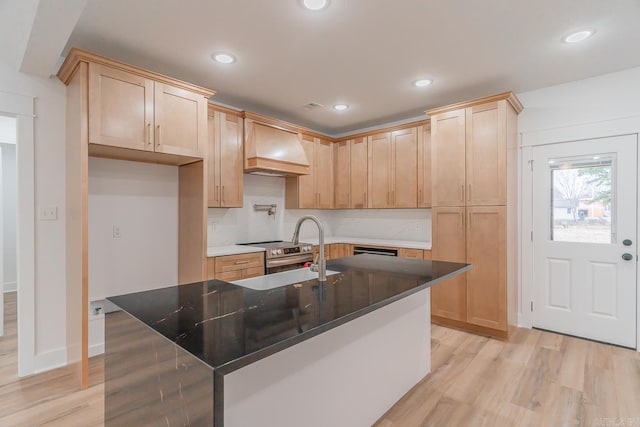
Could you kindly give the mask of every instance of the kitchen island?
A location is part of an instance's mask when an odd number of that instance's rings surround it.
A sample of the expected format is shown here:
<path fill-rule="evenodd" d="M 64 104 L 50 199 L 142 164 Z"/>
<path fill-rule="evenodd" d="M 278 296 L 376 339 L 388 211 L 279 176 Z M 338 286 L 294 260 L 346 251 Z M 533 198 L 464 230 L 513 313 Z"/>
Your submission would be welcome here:
<path fill-rule="evenodd" d="M 214 426 L 349 426 L 370 425 L 430 371 L 430 328 L 429 287 L 472 268 L 465 264 L 405 259 L 375 255 L 360 255 L 327 261 L 327 269 L 335 271 L 324 283 L 315 280 L 297 281 L 262 291 L 236 284 L 214 280 L 109 298 L 111 306 L 106 308 L 105 367 L 105 425 Z"/>

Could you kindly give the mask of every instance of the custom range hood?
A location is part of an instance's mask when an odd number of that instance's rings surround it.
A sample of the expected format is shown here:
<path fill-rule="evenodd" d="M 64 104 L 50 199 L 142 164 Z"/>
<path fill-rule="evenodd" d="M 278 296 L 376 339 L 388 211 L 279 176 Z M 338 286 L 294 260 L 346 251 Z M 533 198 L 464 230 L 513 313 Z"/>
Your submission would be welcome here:
<path fill-rule="evenodd" d="M 245 173 L 275 176 L 293 176 L 306 175 L 310 173 L 309 163 L 300 139 L 301 135 L 297 132 L 267 121 L 260 120 L 262 116 L 246 113 L 245 120 L 244 167 Z"/>

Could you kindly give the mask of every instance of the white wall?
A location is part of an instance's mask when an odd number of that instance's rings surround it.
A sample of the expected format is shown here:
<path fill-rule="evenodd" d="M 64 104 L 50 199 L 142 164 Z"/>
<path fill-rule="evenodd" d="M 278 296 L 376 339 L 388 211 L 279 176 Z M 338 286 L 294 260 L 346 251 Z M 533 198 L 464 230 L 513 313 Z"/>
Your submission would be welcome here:
<path fill-rule="evenodd" d="M 291 236 L 295 222 L 299 216 L 309 213 L 313 213 L 326 223 L 328 218 L 329 211 L 317 211 L 285 210 L 285 179 L 281 177 L 273 177 L 244 174 L 244 196 L 242 208 L 209 208 L 208 213 L 208 246 L 217 246 L 232 245 L 237 243 L 276 240 L 288 240 Z M 277 204 L 276 215 L 269 215 L 264 211 L 254 211 L 253 204 Z M 314 235 L 312 227 L 304 225 L 301 235 Z"/>
<path fill-rule="evenodd" d="M 211 208 L 208 212 L 208 246 L 221 246 L 244 242 L 251 242 L 273 240 L 290 240 L 296 223 L 301 216 L 309 214 L 317 216 L 324 223 L 326 236 L 364 237 L 425 242 L 431 242 L 431 211 L 426 209 L 410 209 L 322 210 L 285 209 L 285 179 L 281 177 L 272 177 L 244 174 L 244 208 Z M 253 204 L 274 204 L 278 204 L 276 216 L 268 216 L 266 212 L 254 211 Z M 305 238 L 317 237 L 317 227 L 309 222 L 302 226 L 300 237 Z"/>
<path fill-rule="evenodd" d="M 178 247 L 178 167 L 98 158 L 89 158 L 89 300 L 98 300 L 111 296 L 169 286 L 177 285 Z M 120 238 L 114 237 L 114 225 L 120 229 Z"/>
<path fill-rule="evenodd" d="M 524 109 L 518 118 L 518 132 L 524 133 L 579 124 L 589 123 L 640 115 L 640 67 L 622 71 L 523 93 L 517 94 L 523 105 Z"/>
<path fill-rule="evenodd" d="M 2 151 L 2 162 L 0 166 L 2 189 L 0 192 L 2 195 L 2 224 L 3 246 L 2 250 L 3 262 L 3 277 L 0 277 L 0 285 L 3 285 L 4 292 L 15 291 L 17 278 L 16 238 L 17 224 L 16 220 L 17 206 L 17 186 L 16 163 L 16 145 L 0 143 L 0 148 Z M 15 119 L 11 119 L 14 121 L 14 134 L 15 132 Z"/>
<path fill-rule="evenodd" d="M 35 148 L 35 201 L 36 209 L 43 206 L 58 206 L 58 221 L 36 221 L 35 233 L 35 350 L 36 356 L 35 365 L 37 370 L 47 369 L 57 365 L 66 363 L 65 300 L 65 213 L 64 209 L 65 191 L 65 129 L 66 87 L 56 78 L 47 79 L 30 76 L 16 71 L 4 64 L 0 64 L 0 91 L 14 93 L 35 98 L 34 142 Z"/>
<path fill-rule="evenodd" d="M 431 242 L 432 231 L 431 226 L 431 209 L 363 209 L 361 210 L 341 210 L 335 211 L 332 221 L 332 228 L 335 236 L 377 238 L 382 239 Z"/>

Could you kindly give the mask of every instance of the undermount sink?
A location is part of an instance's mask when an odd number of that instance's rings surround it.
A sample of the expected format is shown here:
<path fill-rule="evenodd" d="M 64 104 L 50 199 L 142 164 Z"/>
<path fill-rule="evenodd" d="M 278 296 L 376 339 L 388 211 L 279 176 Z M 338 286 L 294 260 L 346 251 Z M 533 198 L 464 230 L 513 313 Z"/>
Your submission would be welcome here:
<path fill-rule="evenodd" d="M 311 271 L 309 268 L 302 268 L 300 269 L 293 270 L 262 276 L 239 280 L 231 282 L 232 283 L 244 287 L 259 291 L 268 290 L 300 282 L 317 279 L 318 277 L 318 272 Z M 339 273 L 338 271 L 327 270 L 326 273 L 327 276 Z"/>

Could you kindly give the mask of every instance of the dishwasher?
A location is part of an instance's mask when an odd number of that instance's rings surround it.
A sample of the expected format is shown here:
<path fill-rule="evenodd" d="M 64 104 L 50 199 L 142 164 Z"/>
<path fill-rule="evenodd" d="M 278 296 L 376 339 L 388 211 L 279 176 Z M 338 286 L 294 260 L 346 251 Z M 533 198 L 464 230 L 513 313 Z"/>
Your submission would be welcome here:
<path fill-rule="evenodd" d="M 379 255 L 392 256 L 397 257 L 398 253 L 397 249 L 383 248 L 364 246 L 354 246 L 353 255 L 366 254 L 372 254 Z"/>

